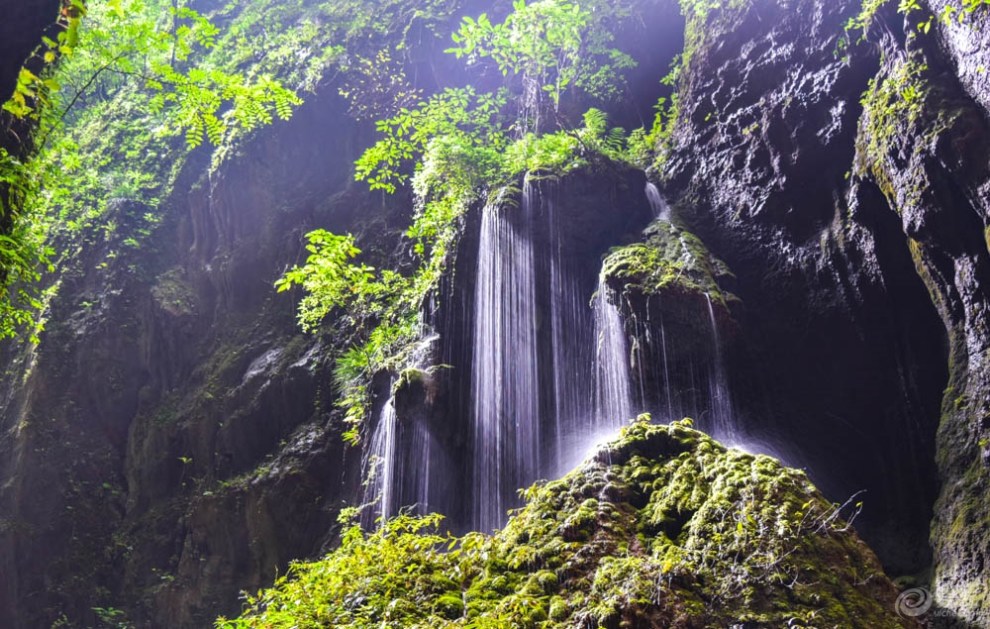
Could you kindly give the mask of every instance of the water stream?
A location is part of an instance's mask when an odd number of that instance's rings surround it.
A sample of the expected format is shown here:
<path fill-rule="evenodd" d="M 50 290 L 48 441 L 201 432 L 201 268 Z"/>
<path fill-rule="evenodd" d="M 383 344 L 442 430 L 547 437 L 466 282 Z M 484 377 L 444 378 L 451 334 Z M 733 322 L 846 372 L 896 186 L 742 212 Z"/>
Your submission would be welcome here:
<path fill-rule="evenodd" d="M 533 206 L 531 189 L 527 184 L 521 209 L 491 206 L 483 210 L 475 291 L 475 318 L 472 393 L 473 466 L 472 523 L 477 530 L 492 530 L 500 525 L 517 487 L 536 476 L 540 452 L 540 402 L 537 335 L 536 275 L 532 240 Z"/>
<path fill-rule="evenodd" d="M 394 401 L 391 397 L 383 406 L 363 463 L 365 483 L 363 503 L 367 506 L 362 513 L 363 525 L 368 528 L 379 520 L 394 516 L 397 512 L 395 501 L 397 462 L 397 446 L 399 434 L 398 420 L 394 405 Z"/>
<path fill-rule="evenodd" d="M 593 356 L 587 339 L 591 328 L 587 298 L 578 279 L 580 274 L 564 251 L 562 213 L 555 196 L 556 189 L 551 185 L 548 194 L 538 201 L 530 194 L 528 199 L 524 197 L 524 203 L 537 204 L 546 210 L 551 246 L 549 252 L 549 299 L 551 339 L 548 355 L 551 360 L 551 375 L 553 394 L 552 419 L 552 434 L 548 435 L 553 445 L 552 469 L 556 474 L 565 471 L 571 442 L 576 439 L 575 428 L 591 419 L 588 391 L 591 384 L 590 362 Z"/>
<path fill-rule="evenodd" d="M 460 500 L 468 523 L 475 530 L 490 531 L 504 524 L 507 510 L 519 505 L 517 490 L 537 480 L 565 473 L 639 413 L 650 409 L 661 422 L 677 419 L 687 411 L 700 411 L 699 426 L 730 442 L 740 436 L 728 389 L 715 308 L 710 298 L 707 303 L 712 347 L 709 360 L 696 366 L 694 355 L 667 355 L 671 339 L 661 311 L 655 321 L 624 320 L 621 296 L 600 275 L 596 286 L 571 250 L 567 209 L 559 204 L 554 182 L 525 180 L 518 207 L 500 198 L 482 210 L 473 288 L 473 316 L 468 453 Z M 410 504 L 429 505 L 444 475 L 431 469 L 433 457 L 442 451 L 424 424 L 396 416 L 394 400 L 384 405 L 370 445 L 367 498 L 381 515 L 391 516 Z M 656 187 L 649 183 L 645 194 L 658 219 L 669 220 L 670 211 Z M 645 386 L 648 372 L 656 374 L 650 385 L 662 390 L 649 391 Z"/>
<path fill-rule="evenodd" d="M 595 302 L 595 328 L 596 350 L 594 398 L 595 404 L 595 429 L 617 428 L 629 422 L 635 414 L 633 406 L 632 379 L 630 374 L 629 351 L 625 333 L 623 320 L 618 307 L 618 296 L 601 276 Z"/>
<path fill-rule="evenodd" d="M 705 427 L 714 437 L 730 444 L 740 442 L 743 433 L 736 424 L 736 415 L 731 401 L 716 317 L 711 297 L 706 294 L 706 299 L 710 325 L 713 354 L 709 377 L 709 410 L 710 418 Z"/>
<path fill-rule="evenodd" d="M 484 209 L 481 221 L 478 259 L 475 279 L 471 417 L 472 444 L 470 498 L 470 522 L 477 530 L 491 530 L 503 524 L 506 511 L 519 503 L 515 491 L 542 477 L 560 474 L 579 462 L 592 446 L 610 437 L 639 413 L 647 410 L 647 399 L 659 399 L 658 419 L 677 420 L 672 378 L 667 333 L 661 317 L 658 332 L 650 325 L 627 330 L 618 293 L 600 275 L 597 286 L 580 282 L 581 271 L 567 256 L 563 222 L 568 213 L 557 203 L 555 183 L 545 181 L 535 184 L 526 179 L 518 208 L 500 202 Z M 732 406 L 730 402 L 713 307 L 709 304 L 714 358 L 707 379 L 709 387 L 703 422 L 712 432 L 734 435 Z M 662 393 L 636 389 L 643 386 L 646 354 L 663 360 L 649 370 L 662 369 Z M 645 194 L 658 219 L 669 220 L 670 211 L 655 185 L 648 184 Z M 588 293 L 595 295 L 588 309 Z"/>
<path fill-rule="evenodd" d="M 656 185 L 651 182 L 647 182 L 645 190 L 647 199 L 653 211 L 655 218 L 665 221 L 670 221 L 671 215 L 671 211 L 666 201 L 665 201 Z"/>

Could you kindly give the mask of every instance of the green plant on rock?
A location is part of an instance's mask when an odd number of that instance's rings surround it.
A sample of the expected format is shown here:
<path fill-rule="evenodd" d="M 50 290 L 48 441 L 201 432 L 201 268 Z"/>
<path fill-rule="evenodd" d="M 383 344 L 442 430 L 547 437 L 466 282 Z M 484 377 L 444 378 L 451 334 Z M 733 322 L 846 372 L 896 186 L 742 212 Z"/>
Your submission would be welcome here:
<path fill-rule="evenodd" d="M 415 199 L 414 217 L 405 235 L 412 243 L 419 265 L 411 272 L 376 271 L 352 260 L 358 253 L 352 240 L 320 231 L 310 235 L 310 257 L 305 265 L 293 268 L 276 284 L 280 292 L 297 285 L 308 291 L 300 306 L 300 322 L 310 331 L 337 307 L 361 339 L 339 359 L 335 377 L 348 427 L 347 440 L 357 440 L 361 421 L 369 408 L 368 384 L 372 375 L 381 369 L 402 368 L 402 360 L 420 332 L 422 305 L 444 273 L 463 225 L 463 218 L 473 205 L 510 186 L 521 173 L 537 169 L 563 173 L 594 160 L 628 160 L 627 141 L 623 130 L 608 128 L 605 113 L 592 109 L 585 114 L 583 127 L 539 134 L 536 127 L 510 141 L 512 104 L 505 89 L 483 94 L 471 87 L 448 88 L 409 107 L 407 100 L 410 90 L 385 88 L 399 101 L 375 105 L 380 109 L 395 107 L 397 113 L 375 123 L 380 137 L 355 163 L 355 177 L 373 189 L 393 193 L 410 182 Z M 518 75 L 547 87 L 556 108 L 564 91 L 603 80 L 588 73 L 586 53 L 607 54 L 612 61 L 608 71 L 618 72 L 631 62 L 605 45 L 612 41 L 601 25 L 605 15 L 615 18 L 621 11 L 610 9 L 594 16 L 588 9 L 569 2 L 543 0 L 530 5 L 517 0 L 514 12 L 500 25 L 492 24 L 486 16 L 466 19 L 454 40 L 460 46 L 450 50 L 459 57 L 494 58 L 506 75 Z M 327 241 L 341 244 L 341 248 L 326 247 Z"/>
<path fill-rule="evenodd" d="M 107 207 L 108 193 L 141 201 L 153 209 L 171 174 L 162 155 L 172 150 L 171 139 L 184 136 L 187 151 L 208 139 L 215 144 L 227 144 L 261 126 L 290 117 L 300 98 L 269 75 L 245 73 L 203 60 L 225 55 L 216 45 L 222 33 L 209 19 L 181 2 L 158 0 L 111 0 L 83 4 L 77 0 L 65 6 L 63 29 L 55 39 L 45 38 L 38 52 L 45 64 L 39 75 L 23 69 L 13 96 L 3 105 L 4 115 L 33 121 L 35 154 L 22 158 L 0 150 L 0 213 L 4 217 L 0 255 L 5 266 L 0 281 L 0 338 L 16 336 L 23 329 L 36 340 L 42 321 L 38 316 L 58 282 L 49 282 L 52 290 L 43 291 L 43 275 L 56 269 L 57 253 L 50 244 L 58 240 L 68 255 L 87 238 Z"/>
<path fill-rule="evenodd" d="M 554 628 L 600 626 L 711 627 L 744 624 L 763 626 L 903 626 L 894 613 L 895 588 L 883 577 L 879 564 L 842 516 L 846 509 L 826 502 L 801 471 L 789 470 L 770 458 L 727 449 L 683 422 L 657 427 L 644 415 L 597 455 L 563 479 L 534 485 L 523 492 L 527 505 L 513 513 L 505 528 L 490 536 L 474 533 L 458 538 L 439 532 L 439 516 L 414 517 L 401 515 L 370 534 L 353 525 L 344 534 L 341 547 L 320 560 L 295 564 L 273 587 L 249 596 L 241 617 L 216 621 L 219 629 L 317 627 L 504 628 Z"/>
<path fill-rule="evenodd" d="M 339 236 L 321 229 L 309 233 L 306 249 L 310 254 L 304 266 L 293 267 L 276 282 L 277 292 L 284 292 L 296 284 L 302 285 L 306 293 L 299 307 L 299 320 L 303 330 L 313 331 L 333 308 L 346 304 L 353 295 L 370 293 L 369 286 L 373 278 L 371 267 L 351 264 L 350 260 L 361 253 L 351 235 Z"/>
<path fill-rule="evenodd" d="M 407 182 L 410 175 L 402 169 L 423 155 L 432 140 L 442 137 L 458 139 L 463 146 L 487 146 L 496 151 L 506 143 L 497 117 L 505 103 L 504 94 L 478 94 L 473 87 L 448 89 L 410 109 L 403 108 L 396 116 L 379 122 L 375 125 L 383 137 L 363 153 L 356 164 L 356 179 L 366 181 L 372 189 L 381 189 L 394 194 L 398 185 Z"/>
<path fill-rule="evenodd" d="M 613 249 L 605 259 L 602 272 L 606 279 L 622 286 L 625 291 L 648 295 L 658 295 L 668 292 L 706 295 L 714 301 L 723 304 L 737 298 L 719 289 L 718 280 L 731 274 L 726 264 L 712 255 L 698 237 L 669 222 L 657 220 L 647 228 L 645 242 L 634 243 Z"/>
<path fill-rule="evenodd" d="M 264 614 L 264 619 L 245 616 L 234 620 L 220 619 L 216 627 L 227 629 L 255 627 L 289 627 L 303 621 L 307 626 L 352 627 L 377 625 L 392 626 L 427 626 L 429 620 L 442 621 L 435 611 L 449 611 L 456 604 L 439 599 L 436 606 L 424 604 L 459 585 L 448 575 L 450 566 L 443 551 L 451 539 L 437 533 L 441 516 L 416 517 L 401 515 L 388 521 L 377 532 L 366 534 L 358 524 L 351 524 L 342 535 L 340 548 L 323 562 L 294 564 L 288 575 L 278 579 L 274 588 L 246 597 L 247 606 Z M 423 596 L 406 600 L 400 594 L 413 590 L 422 590 Z M 294 604 L 288 604 L 284 594 L 289 592 Z"/>
<path fill-rule="evenodd" d="M 629 154 L 629 143 L 624 130 L 616 127 L 609 128 L 606 115 L 603 111 L 592 108 L 583 115 L 584 126 L 576 129 L 564 129 L 551 133 L 538 134 L 527 133 L 510 145 L 504 156 L 503 172 L 505 177 L 510 178 L 526 172 L 546 171 L 561 175 L 588 164 L 593 160 L 625 163 L 632 161 Z"/>
<path fill-rule="evenodd" d="M 681 115 L 680 93 L 682 78 L 691 75 L 686 70 L 690 68 L 696 53 L 704 47 L 710 34 L 720 30 L 711 26 L 711 20 L 732 20 L 732 12 L 738 12 L 750 5 L 751 0 L 679 0 L 680 10 L 685 19 L 685 41 L 683 50 L 672 60 L 668 74 L 661 79 L 661 83 L 671 89 L 670 96 L 661 97 L 654 107 L 654 120 L 649 128 L 644 127 L 633 131 L 629 139 L 629 154 L 631 162 L 644 169 L 652 167 L 661 169 L 673 146 L 674 132 Z"/>
<path fill-rule="evenodd" d="M 474 61 L 491 58 L 505 77 L 519 78 L 524 86 L 523 107 L 532 109 L 533 118 L 522 131 L 539 131 L 540 103 L 544 95 L 549 99 L 554 111 L 558 111 L 563 94 L 570 89 L 576 87 L 594 96 L 605 98 L 615 95 L 623 71 L 636 65 L 632 58 L 611 46 L 614 35 L 602 25 L 601 16 L 611 10 L 606 4 L 585 7 L 586 3 L 571 2 L 567 0 L 540 0 L 528 4 L 523 0 L 515 0 L 512 13 L 500 24 L 493 23 L 485 13 L 474 19 L 467 16 L 453 39 L 457 45 L 447 51 Z"/>
<path fill-rule="evenodd" d="M 873 77 L 861 100 L 863 106 L 868 134 L 860 159 L 859 170 L 869 169 L 877 178 L 885 194 L 892 195 L 891 184 L 886 172 L 886 163 L 898 130 L 902 125 L 913 126 L 921 119 L 929 89 L 923 77 L 928 67 L 915 56 L 897 59 L 886 76 Z"/>
<path fill-rule="evenodd" d="M 990 7 L 990 0 L 954 0 L 949 3 L 936 15 L 930 13 L 916 25 L 918 30 L 924 33 L 929 33 L 933 24 L 937 20 L 945 24 L 950 24 L 954 22 L 961 24 L 967 23 L 976 12 Z M 847 31 L 859 30 L 864 38 L 876 16 L 882 8 L 889 5 L 894 0 L 863 0 L 860 11 L 848 20 L 846 26 Z M 909 15 L 917 11 L 927 11 L 918 0 L 898 0 L 897 12 L 904 15 Z"/>
<path fill-rule="evenodd" d="M 19 71 L 14 90 L 9 99 L 0 106 L 2 110 L 16 118 L 30 118 L 37 119 L 51 103 L 50 94 L 59 90 L 60 86 L 57 79 L 52 76 L 52 65 L 61 57 L 70 56 L 78 45 L 80 27 L 87 12 L 86 4 L 81 0 L 71 0 L 62 7 L 56 22 L 56 34 L 54 40 L 46 35 L 42 39 L 42 43 L 32 53 L 31 57 Z M 38 73 L 28 68 L 35 61 L 40 61 L 42 70 Z"/>

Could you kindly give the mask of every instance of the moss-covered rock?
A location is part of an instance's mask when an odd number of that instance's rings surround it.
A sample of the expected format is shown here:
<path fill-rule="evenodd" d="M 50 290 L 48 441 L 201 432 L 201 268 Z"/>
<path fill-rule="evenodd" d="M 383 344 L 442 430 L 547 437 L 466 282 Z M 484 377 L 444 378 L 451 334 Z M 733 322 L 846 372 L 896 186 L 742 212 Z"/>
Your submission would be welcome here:
<path fill-rule="evenodd" d="M 730 291 L 736 283 L 728 265 L 713 255 L 700 238 L 680 224 L 658 219 L 645 228 L 641 241 L 612 249 L 602 264 L 602 278 L 613 294 L 606 296 L 622 310 L 626 334 L 629 339 L 633 378 L 653 409 L 664 409 L 664 419 L 668 421 L 684 416 L 705 417 L 710 415 L 710 395 L 698 393 L 711 389 L 712 370 L 724 368 L 723 355 L 734 351 L 741 301 Z"/>
<path fill-rule="evenodd" d="M 291 574 L 254 600 L 242 618 L 218 623 L 224 627 L 355 626 L 425 627 L 723 627 L 728 626 L 915 627 L 895 614 L 896 589 L 884 575 L 873 553 L 861 542 L 836 507 L 823 498 L 802 472 L 786 468 L 771 458 L 731 450 L 692 428 L 688 420 L 663 426 L 637 421 L 584 465 L 561 480 L 536 485 L 525 492 L 527 505 L 515 513 L 505 528 L 491 536 L 476 534 L 454 539 L 435 532 L 440 519 L 400 517 L 370 536 L 355 528 L 345 535 L 343 547 L 317 562 L 296 565 Z"/>
<path fill-rule="evenodd" d="M 712 255 L 699 238 L 690 232 L 668 221 L 656 220 L 644 231 L 645 240 L 613 249 L 604 261 L 603 272 L 609 283 L 626 292 L 633 292 L 646 296 L 661 295 L 665 293 L 707 295 L 724 307 L 736 297 L 721 290 L 719 282 L 732 277 L 732 273 L 726 264 Z"/>

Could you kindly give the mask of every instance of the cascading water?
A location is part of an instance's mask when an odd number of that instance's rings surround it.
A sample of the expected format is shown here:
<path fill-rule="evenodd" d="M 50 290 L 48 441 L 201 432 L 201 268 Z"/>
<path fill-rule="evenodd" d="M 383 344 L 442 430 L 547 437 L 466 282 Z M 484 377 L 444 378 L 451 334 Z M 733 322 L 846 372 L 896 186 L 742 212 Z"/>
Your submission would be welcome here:
<path fill-rule="evenodd" d="M 669 206 L 663 198 L 657 186 L 651 182 L 648 182 L 645 189 L 646 195 L 651 208 L 652 208 L 655 218 L 665 221 L 669 221 L 671 217 L 671 212 Z"/>
<path fill-rule="evenodd" d="M 420 415 L 404 416 L 397 406 L 396 380 L 388 382 L 389 397 L 380 410 L 362 465 L 366 482 L 363 499 L 362 525 L 370 529 L 379 518 L 390 518 L 405 510 L 426 513 L 436 509 L 442 501 L 433 501 L 434 494 L 442 492 L 446 485 L 439 476 L 446 460 L 438 444 L 427 418 Z M 427 334 L 428 327 L 421 331 L 421 339 L 410 354 L 406 364 L 414 371 L 431 362 L 431 348 L 440 338 L 435 334 Z"/>
<path fill-rule="evenodd" d="M 739 443 L 743 436 L 736 422 L 736 416 L 732 404 L 722 354 L 721 343 L 714 308 L 710 295 L 706 294 L 706 298 L 710 324 L 713 349 L 713 358 L 709 377 L 710 403 L 709 407 L 710 419 L 707 427 L 710 433 L 717 438 L 731 444 Z"/>
<path fill-rule="evenodd" d="M 673 395 L 670 378 L 666 331 L 662 315 L 660 316 L 660 335 L 663 376 L 663 380 L 667 411 L 667 417 L 668 421 L 675 421 L 673 406 Z"/>
<path fill-rule="evenodd" d="M 606 282 L 603 274 L 599 281 L 597 294 L 595 300 L 595 328 L 596 348 L 594 402 L 594 427 L 596 432 L 610 428 L 615 429 L 627 423 L 634 415 L 632 387 L 632 380 L 630 375 L 629 354 L 622 317 L 617 304 L 617 295 Z"/>
<path fill-rule="evenodd" d="M 394 498 L 396 486 L 397 448 L 399 433 L 398 419 L 394 405 L 394 401 L 391 397 L 383 407 L 368 450 L 363 465 L 366 482 L 364 493 L 364 503 L 366 507 L 362 515 L 365 527 L 370 527 L 380 516 L 383 520 L 397 514 Z"/>
<path fill-rule="evenodd" d="M 620 297 L 600 274 L 590 311 L 587 297 L 594 289 L 587 263 L 573 253 L 582 237 L 557 204 L 558 183 L 546 180 L 535 183 L 526 178 L 518 209 L 500 199 L 482 211 L 473 301 L 473 331 L 470 411 L 472 440 L 470 522 L 476 530 L 491 530 L 501 525 L 508 509 L 517 504 L 516 491 L 543 476 L 562 473 L 640 412 L 654 410 L 658 419 L 673 420 L 685 416 L 697 417 L 702 428 L 731 443 L 740 436 L 728 388 L 714 304 L 707 302 L 712 348 L 708 360 L 699 363 L 697 353 L 664 326 L 665 309 L 646 314 L 642 320 L 623 321 Z M 645 191 L 657 220 L 670 221 L 670 211 L 655 185 L 649 184 Z"/>
<path fill-rule="evenodd" d="M 472 522 L 477 530 L 491 530 L 500 526 L 515 490 L 534 479 L 538 473 L 541 437 L 537 331 L 536 276 L 532 241 L 533 207 L 531 187 L 526 183 L 521 211 L 515 213 L 495 204 L 483 210 L 475 292 L 474 358 L 472 367 L 473 491 Z"/>
<path fill-rule="evenodd" d="M 391 518 L 403 510 L 408 510 L 426 513 L 434 509 L 432 493 L 438 489 L 433 467 L 436 450 L 433 436 L 427 426 L 421 421 L 402 421 L 396 409 L 394 398 L 389 398 L 382 409 L 363 464 L 366 483 L 363 502 L 362 525 L 371 529 L 379 518 Z"/>
<path fill-rule="evenodd" d="M 580 438 L 574 431 L 591 417 L 588 397 L 591 375 L 587 367 L 592 357 L 587 339 L 591 329 L 586 295 L 578 281 L 579 273 L 565 255 L 560 212 L 554 195 L 550 193 L 543 198 L 540 207 L 546 209 L 551 245 L 549 256 L 549 296 L 551 335 L 549 354 L 551 359 L 553 396 L 552 423 L 553 462 L 555 472 L 563 473 L 574 438 Z M 524 203 L 536 204 L 531 191 Z"/>

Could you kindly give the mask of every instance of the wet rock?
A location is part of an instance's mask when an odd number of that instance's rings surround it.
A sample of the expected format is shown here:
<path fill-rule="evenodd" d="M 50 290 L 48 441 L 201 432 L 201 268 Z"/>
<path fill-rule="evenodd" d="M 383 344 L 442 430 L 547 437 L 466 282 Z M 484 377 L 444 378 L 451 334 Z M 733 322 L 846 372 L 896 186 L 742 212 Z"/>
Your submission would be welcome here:
<path fill-rule="evenodd" d="M 988 218 L 986 80 L 978 68 L 986 63 L 986 15 L 979 12 L 969 24 L 936 25 L 929 37 L 918 33 L 919 11 L 906 20 L 890 6 L 882 8 L 866 42 L 849 41 L 841 25 L 859 3 L 804 0 L 797 3 L 743 3 L 711 14 L 694 25 L 697 45 L 685 73 L 681 120 L 663 165 L 656 174 L 675 211 L 734 272 L 745 308 L 737 315 L 742 341 L 729 373 L 741 407 L 753 416 L 769 402 L 786 416 L 764 420 L 767 432 L 795 445 L 814 478 L 834 496 L 868 487 L 862 530 L 892 571 L 923 574 L 930 560 L 926 548 L 932 516 L 936 601 L 961 620 L 976 621 L 987 609 L 986 473 L 979 447 L 986 394 L 987 247 L 984 233 Z M 935 0 L 930 5 L 936 11 L 948 3 Z"/>

